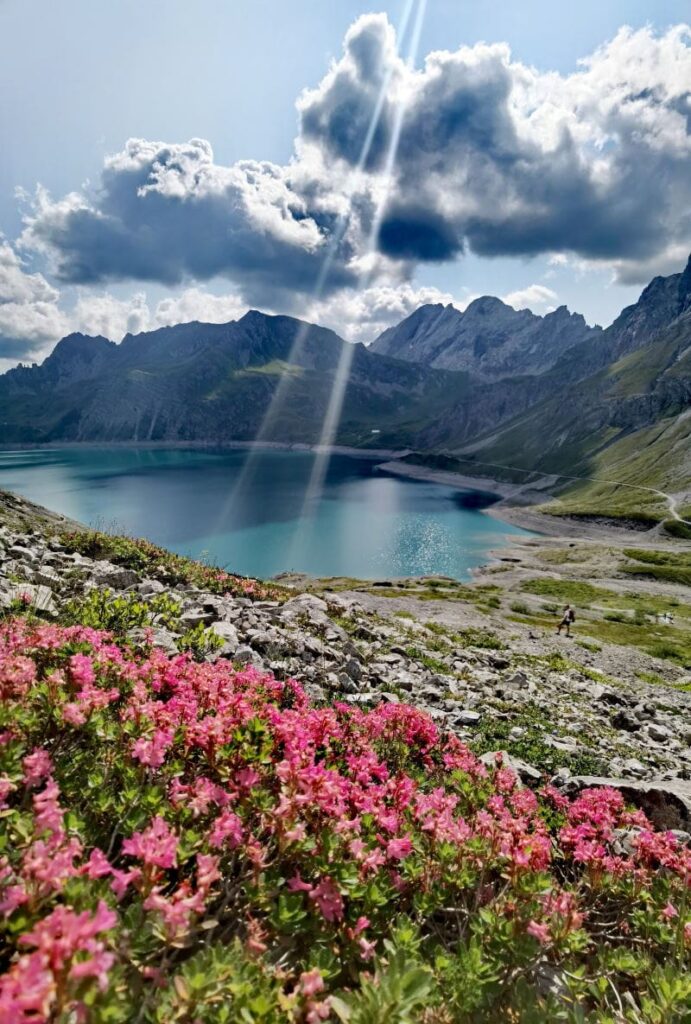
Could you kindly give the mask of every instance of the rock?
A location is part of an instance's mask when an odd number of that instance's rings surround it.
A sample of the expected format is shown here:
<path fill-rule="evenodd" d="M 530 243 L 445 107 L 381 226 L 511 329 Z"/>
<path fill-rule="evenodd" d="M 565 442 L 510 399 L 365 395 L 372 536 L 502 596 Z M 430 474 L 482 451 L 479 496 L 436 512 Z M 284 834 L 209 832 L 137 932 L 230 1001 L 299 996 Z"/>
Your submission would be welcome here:
<path fill-rule="evenodd" d="M 326 701 L 326 693 L 320 685 L 312 682 L 307 682 L 304 685 L 305 692 L 311 701 L 322 703 Z"/>
<path fill-rule="evenodd" d="M 259 655 L 251 648 L 247 646 L 242 646 L 237 648 L 233 656 L 233 661 L 241 665 L 252 665 L 257 668 L 263 668 L 263 664 Z"/>
<path fill-rule="evenodd" d="M 641 830 L 637 828 L 630 828 L 628 829 L 615 829 L 612 833 L 612 840 L 614 853 L 618 856 L 626 857 L 630 857 L 635 853 L 636 847 L 635 840 Z"/>
<path fill-rule="evenodd" d="M 496 763 L 497 755 L 501 755 L 502 759 L 502 765 L 513 770 L 520 780 L 527 785 L 539 783 L 542 779 L 542 773 L 534 766 L 518 758 L 511 755 L 505 751 L 490 751 L 480 756 L 479 760 L 488 767 L 494 767 Z"/>
<path fill-rule="evenodd" d="M 223 641 L 223 646 L 218 649 L 217 653 L 219 657 L 228 657 L 234 655 L 238 649 L 239 645 L 239 640 L 236 628 L 229 622 L 222 621 L 212 623 L 208 629 Z"/>
<path fill-rule="evenodd" d="M 42 585 L 28 584 L 18 584 L 11 587 L 8 593 L 10 602 L 21 601 L 28 599 L 27 603 L 33 606 L 35 610 L 51 615 L 57 614 L 57 607 L 53 592 L 49 587 Z"/>
<path fill-rule="evenodd" d="M 375 693 L 356 693 L 344 695 L 344 701 L 350 704 L 367 707 L 373 707 L 380 703 L 380 699 L 383 695 Z M 391 694 L 389 696 L 394 698 L 392 702 L 396 702 L 395 695 Z"/>
<path fill-rule="evenodd" d="M 363 666 L 356 658 L 350 657 L 346 663 L 343 670 L 350 678 L 356 682 L 361 680 L 363 673 Z"/>
<path fill-rule="evenodd" d="M 612 718 L 612 725 L 618 729 L 629 732 L 635 732 L 641 729 L 641 723 L 629 711 L 622 709 L 617 712 Z"/>
<path fill-rule="evenodd" d="M 561 737 L 545 736 L 544 741 L 545 745 L 561 752 L 573 754 L 577 753 L 581 748 L 579 743 L 575 740 L 568 737 Z"/>
<path fill-rule="evenodd" d="M 367 627 L 363 625 L 359 625 L 356 632 L 356 636 L 360 639 L 368 641 L 373 641 L 377 639 L 377 634 Z"/>
<path fill-rule="evenodd" d="M 604 687 L 600 687 L 600 684 L 597 684 L 601 691 L 596 699 L 608 705 L 625 705 L 629 703 L 627 699 L 621 694 L 613 690 Z"/>
<path fill-rule="evenodd" d="M 124 590 L 139 583 L 139 575 L 133 570 L 108 563 L 96 563 L 96 567 L 92 574 L 93 582 L 99 586 L 109 588 L 115 590 Z"/>
<path fill-rule="evenodd" d="M 629 758 L 622 763 L 622 771 L 627 776 L 632 776 L 636 778 L 643 778 L 647 774 L 647 770 L 640 760 L 633 758 Z"/>
<path fill-rule="evenodd" d="M 327 618 L 328 606 L 326 601 L 313 594 L 304 593 L 292 598 L 285 602 L 280 613 L 283 619 L 301 615 L 306 615 L 312 619 L 323 620 Z"/>
<path fill-rule="evenodd" d="M 454 724 L 459 725 L 476 725 L 481 719 L 482 715 L 478 712 L 470 710 L 463 710 L 454 715 Z"/>
<path fill-rule="evenodd" d="M 382 702 L 386 703 L 395 704 L 400 703 L 400 698 L 395 693 L 388 691 L 384 691 L 379 693 L 379 697 L 381 698 Z"/>
<path fill-rule="evenodd" d="M 206 626 L 212 623 L 215 618 L 215 613 L 206 610 L 200 607 L 188 608 L 179 618 L 180 628 L 183 632 L 195 628 L 200 625 Z"/>
<path fill-rule="evenodd" d="M 654 741 L 662 743 L 663 742 L 667 742 L 671 737 L 670 730 L 665 727 L 651 721 L 646 727 L 646 731 L 649 737 Z"/>
<path fill-rule="evenodd" d="M 443 693 L 438 687 L 427 685 L 418 690 L 416 694 L 416 698 L 425 703 L 436 705 L 443 701 Z"/>
<path fill-rule="evenodd" d="M 641 808 L 656 828 L 663 830 L 678 829 L 688 831 L 691 826 L 691 782 L 679 780 L 669 781 L 656 780 L 650 781 L 633 781 L 628 779 L 590 776 L 574 776 L 566 783 L 564 789 L 573 796 L 585 788 L 608 786 L 620 790 L 627 801 Z"/>
<path fill-rule="evenodd" d="M 141 582 L 136 588 L 138 593 L 143 596 L 152 596 L 162 593 L 165 589 L 162 583 L 157 580 L 152 580 L 148 579 Z"/>
<path fill-rule="evenodd" d="M 61 578 L 58 573 L 46 567 L 40 567 L 33 572 L 33 581 L 38 584 L 42 584 L 54 590 L 59 590 L 61 583 Z"/>
<path fill-rule="evenodd" d="M 647 719 L 655 719 L 657 712 L 657 708 L 655 704 L 648 702 L 642 702 L 634 707 L 633 712 L 636 716 L 638 718 L 642 720 Z"/>
<path fill-rule="evenodd" d="M 397 688 L 412 691 L 417 681 L 416 677 L 409 672 L 405 671 L 400 671 L 390 676 L 390 682 L 394 684 Z"/>
<path fill-rule="evenodd" d="M 497 654 L 489 656 L 489 663 L 495 670 L 503 670 L 509 668 L 511 664 L 511 659 L 505 655 Z"/>
<path fill-rule="evenodd" d="M 9 548 L 8 555 L 13 559 L 31 564 L 35 564 L 38 560 L 36 553 L 32 550 L 22 545 L 16 544 Z"/>
<path fill-rule="evenodd" d="M 356 682 L 345 672 L 340 672 L 338 675 L 338 686 L 341 691 L 348 693 L 358 693 L 359 689 Z"/>
<path fill-rule="evenodd" d="M 148 645 L 149 641 L 156 647 L 160 648 L 170 655 L 174 655 L 180 653 L 177 644 L 178 637 L 170 631 L 161 627 L 153 627 L 141 628 L 139 627 L 128 631 L 127 636 L 132 643 L 140 645 Z"/>
<path fill-rule="evenodd" d="M 529 687 L 529 679 L 525 672 L 521 671 L 517 671 L 514 675 L 504 681 L 504 685 L 519 689 L 525 689 Z"/>

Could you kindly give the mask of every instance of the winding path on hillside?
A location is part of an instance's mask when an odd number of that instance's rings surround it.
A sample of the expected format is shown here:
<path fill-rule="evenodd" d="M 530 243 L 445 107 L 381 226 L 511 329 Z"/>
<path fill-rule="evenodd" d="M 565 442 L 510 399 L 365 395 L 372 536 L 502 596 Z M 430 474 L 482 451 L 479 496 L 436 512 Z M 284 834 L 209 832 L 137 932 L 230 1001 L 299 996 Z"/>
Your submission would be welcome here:
<path fill-rule="evenodd" d="M 543 474 L 539 475 L 543 480 L 554 479 L 559 479 L 594 482 L 644 491 L 655 494 L 663 499 L 667 505 L 671 518 L 687 526 L 691 526 L 691 521 L 682 517 L 677 510 L 677 500 L 674 496 L 655 488 L 627 483 L 611 479 L 586 476 L 571 475 L 562 473 L 554 474 Z M 463 462 L 475 466 L 486 466 L 490 468 L 495 468 L 532 475 L 535 471 L 512 466 L 466 460 L 450 453 L 445 453 L 459 462 Z"/>

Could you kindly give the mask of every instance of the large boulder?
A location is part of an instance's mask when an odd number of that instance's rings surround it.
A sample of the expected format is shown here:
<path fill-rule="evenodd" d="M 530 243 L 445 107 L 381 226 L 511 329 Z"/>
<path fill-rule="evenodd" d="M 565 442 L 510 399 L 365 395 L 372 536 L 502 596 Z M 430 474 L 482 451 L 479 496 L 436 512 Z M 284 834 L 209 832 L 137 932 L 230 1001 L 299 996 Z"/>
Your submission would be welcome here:
<path fill-rule="evenodd" d="M 209 628 L 223 643 L 217 652 L 218 656 L 227 658 L 233 656 L 239 647 L 239 639 L 237 630 L 231 623 L 222 621 L 213 623 Z"/>
<path fill-rule="evenodd" d="M 138 574 L 134 570 L 103 561 L 94 563 L 92 574 L 92 581 L 100 587 L 111 589 L 117 591 L 124 590 L 139 583 L 140 579 Z"/>
<path fill-rule="evenodd" d="M 35 610 L 50 615 L 57 614 L 57 608 L 52 590 L 48 586 L 24 583 L 13 585 L 6 594 L 10 602 L 20 601 L 24 602 Z"/>

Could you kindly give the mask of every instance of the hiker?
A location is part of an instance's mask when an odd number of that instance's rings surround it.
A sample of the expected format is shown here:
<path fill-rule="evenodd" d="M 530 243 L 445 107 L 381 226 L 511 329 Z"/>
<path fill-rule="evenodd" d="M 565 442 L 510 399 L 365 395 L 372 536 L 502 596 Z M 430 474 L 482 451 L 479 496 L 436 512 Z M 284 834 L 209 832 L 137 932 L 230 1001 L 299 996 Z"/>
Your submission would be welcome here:
<path fill-rule="evenodd" d="M 562 628 L 566 627 L 566 635 L 570 637 L 570 628 L 575 619 L 575 613 L 572 607 L 568 604 L 564 607 L 562 618 L 556 631 L 560 636 Z"/>

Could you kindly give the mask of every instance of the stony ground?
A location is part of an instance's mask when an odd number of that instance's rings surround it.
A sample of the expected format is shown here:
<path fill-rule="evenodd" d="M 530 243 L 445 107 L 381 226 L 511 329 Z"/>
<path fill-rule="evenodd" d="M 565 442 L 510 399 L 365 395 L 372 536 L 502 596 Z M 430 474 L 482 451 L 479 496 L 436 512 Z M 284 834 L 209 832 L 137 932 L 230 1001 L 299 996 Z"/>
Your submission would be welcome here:
<path fill-rule="evenodd" d="M 154 642 L 175 654 L 183 636 L 196 627 L 211 630 L 220 646 L 208 657 L 224 657 L 301 680 L 314 700 L 339 700 L 368 707 L 382 701 L 414 703 L 487 757 L 504 749 L 527 781 L 551 776 L 560 785 L 583 775 L 622 778 L 630 785 L 665 786 L 685 808 L 676 824 L 691 821 L 691 691 L 683 644 L 672 659 L 649 654 L 660 636 L 691 637 L 691 607 L 683 603 L 688 587 L 635 578 L 620 572 L 622 551 L 600 545 L 527 541 L 481 571 L 473 585 L 437 577 L 414 580 L 313 580 L 283 576 L 280 600 L 268 601 L 218 595 L 180 584 L 170 592 L 179 603 L 178 615 L 164 627 L 153 618 Z M 0 531 L 0 608 L 8 611 L 25 601 L 40 617 L 60 618 L 67 604 L 97 588 L 150 600 L 168 589 L 160 580 L 125 567 L 66 550 L 60 532 L 64 525 L 54 518 L 39 522 L 6 513 Z M 590 587 L 571 638 L 554 635 L 555 611 L 565 602 L 541 591 L 574 587 Z M 668 607 L 676 612 L 674 626 L 659 625 L 656 613 Z M 133 644 L 145 641 L 142 629 L 130 632 Z"/>

